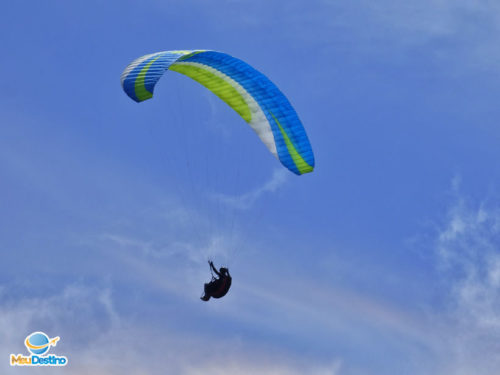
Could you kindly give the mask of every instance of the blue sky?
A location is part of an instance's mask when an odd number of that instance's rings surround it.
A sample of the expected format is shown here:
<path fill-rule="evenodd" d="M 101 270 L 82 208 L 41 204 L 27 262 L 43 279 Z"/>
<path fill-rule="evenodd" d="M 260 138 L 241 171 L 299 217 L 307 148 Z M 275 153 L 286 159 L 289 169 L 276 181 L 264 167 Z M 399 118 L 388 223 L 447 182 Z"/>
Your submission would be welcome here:
<path fill-rule="evenodd" d="M 8 2 L 0 15 L 3 52 L 0 67 L 4 73 L 0 95 L 0 332 L 1 374 L 48 372 L 41 369 L 10 368 L 9 353 L 24 353 L 23 340 L 29 333 L 40 330 L 62 338 L 54 352 L 68 356 L 70 365 L 60 372 L 75 374 L 256 374 L 356 375 L 361 374 L 496 374 L 500 364 L 500 197 L 499 64 L 500 6 L 493 1 L 353 1 L 210 1 Z M 316 171 L 298 178 L 284 170 L 236 114 L 202 86 L 174 72 L 162 78 L 152 100 L 136 105 L 121 90 L 119 77 L 126 64 L 143 54 L 174 49 L 215 49 L 241 58 L 268 76 L 287 95 L 304 124 L 315 153 Z M 228 264 L 235 281 L 226 298 L 204 304 L 198 299 L 209 276 L 206 258 Z"/>

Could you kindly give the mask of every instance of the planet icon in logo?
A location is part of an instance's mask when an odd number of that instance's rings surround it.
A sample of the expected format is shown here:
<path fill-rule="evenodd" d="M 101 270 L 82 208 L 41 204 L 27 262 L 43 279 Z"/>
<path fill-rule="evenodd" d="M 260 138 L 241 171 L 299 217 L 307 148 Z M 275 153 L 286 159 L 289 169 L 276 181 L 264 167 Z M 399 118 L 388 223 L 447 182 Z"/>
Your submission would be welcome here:
<path fill-rule="evenodd" d="M 38 355 L 42 355 L 46 354 L 49 350 L 51 346 L 56 346 L 59 337 L 57 337 L 50 339 L 45 333 L 41 332 L 35 332 L 26 337 L 25 345 L 29 351 L 33 354 Z"/>

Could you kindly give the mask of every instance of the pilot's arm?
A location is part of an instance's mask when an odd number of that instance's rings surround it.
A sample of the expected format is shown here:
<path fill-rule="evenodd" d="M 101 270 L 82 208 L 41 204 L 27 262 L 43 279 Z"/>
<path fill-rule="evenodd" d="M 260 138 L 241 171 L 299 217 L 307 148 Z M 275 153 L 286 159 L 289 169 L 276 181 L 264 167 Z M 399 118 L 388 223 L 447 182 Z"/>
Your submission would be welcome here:
<path fill-rule="evenodd" d="M 219 276 L 217 277 L 221 277 L 221 275 L 218 271 L 214 266 L 212 261 L 209 261 L 210 266 L 213 271 Z"/>

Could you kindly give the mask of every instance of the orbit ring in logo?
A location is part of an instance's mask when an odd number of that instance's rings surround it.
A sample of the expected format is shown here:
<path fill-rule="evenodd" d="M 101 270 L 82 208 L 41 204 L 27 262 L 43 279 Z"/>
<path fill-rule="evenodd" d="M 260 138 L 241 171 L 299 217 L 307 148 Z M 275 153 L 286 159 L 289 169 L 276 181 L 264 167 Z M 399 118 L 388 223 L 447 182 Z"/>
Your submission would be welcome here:
<path fill-rule="evenodd" d="M 25 340 L 25 345 L 30 353 L 36 355 L 43 355 L 47 354 L 51 346 L 56 346 L 60 338 L 59 337 L 55 337 L 51 339 L 43 332 L 35 332 L 27 336 Z"/>

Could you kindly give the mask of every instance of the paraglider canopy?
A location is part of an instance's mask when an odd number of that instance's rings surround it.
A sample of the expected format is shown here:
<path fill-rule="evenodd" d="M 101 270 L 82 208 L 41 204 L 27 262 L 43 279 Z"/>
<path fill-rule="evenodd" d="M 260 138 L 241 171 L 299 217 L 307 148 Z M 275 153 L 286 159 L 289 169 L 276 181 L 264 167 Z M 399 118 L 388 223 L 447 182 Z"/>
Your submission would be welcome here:
<path fill-rule="evenodd" d="M 305 131 L 297 114 L 286 97 L 268 78 L 246 63 L 225 53 L 206 50 L 184 50 L 159 52 L 140 57 L 129 64 L 122 74 L 121 79 L 122 87 L 129 97 L 138 102 L 152 98 L 156 83 L 167 70 L 172 70 L 185 75 L 202 84 L 234 109 L 253 129 L 272 154 L 276 156 L 284 166 L 297 175 L 312 172 L 314 168 L 314 155 Z"/>

